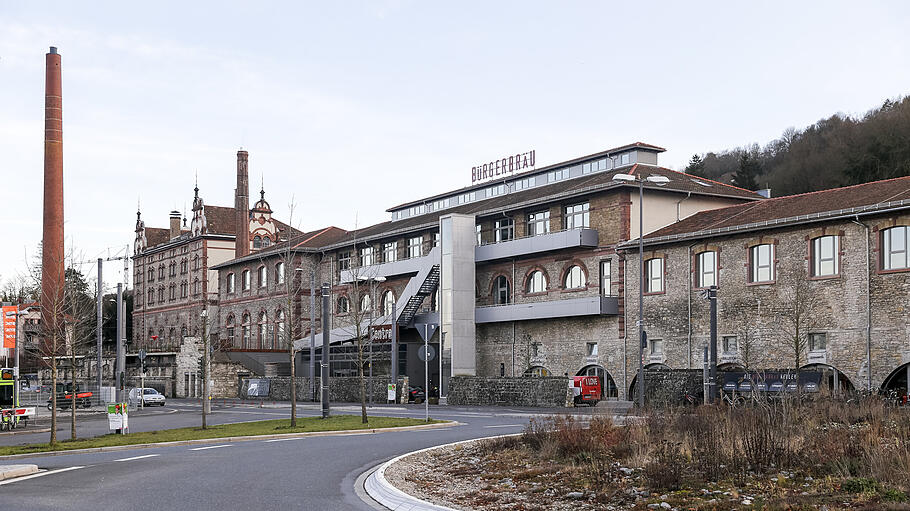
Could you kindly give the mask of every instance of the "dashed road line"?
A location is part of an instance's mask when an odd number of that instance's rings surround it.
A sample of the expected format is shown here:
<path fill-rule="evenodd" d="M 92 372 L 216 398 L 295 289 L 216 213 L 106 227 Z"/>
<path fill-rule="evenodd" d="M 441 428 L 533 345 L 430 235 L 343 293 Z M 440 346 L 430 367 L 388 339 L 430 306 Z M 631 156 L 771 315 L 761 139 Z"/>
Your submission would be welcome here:
<path fill-rule="evenodd" d="M 161 455 L 159 454 L 149 454 L 147 455 L 137 456 L 133 457 L 114 460 L 114 461 L 118 462 L 129 461 L 147 458 L 156 457 Z"/>
<path fill-rule="evenodd" d="M 223 444 L 221 445 L 209 446 L 196 448 L 188 449 L 191 451 L 196 451 L 212 449 L 227 447 L 229 447 L 233 445 L 234 444 Z"/>
<path fill-rule="evenodd" d="M 85 467 L 83 466 L 74 466 L 55 470 L 45 471 L 30 475 L 7 480 L 3 481 L 0 481 L 0 485 L 4 485 L 38 477 L 39 477 L 80 469 Z"/>
<path fill-rule="evenodd" d="M 264 441 L 264 443 L 281 442 L 286 441 L 297 440 L 301 440 L 305 438 L 306 437 L 295 437 L 293 438 L 283 438 L 268 440 Z"/>

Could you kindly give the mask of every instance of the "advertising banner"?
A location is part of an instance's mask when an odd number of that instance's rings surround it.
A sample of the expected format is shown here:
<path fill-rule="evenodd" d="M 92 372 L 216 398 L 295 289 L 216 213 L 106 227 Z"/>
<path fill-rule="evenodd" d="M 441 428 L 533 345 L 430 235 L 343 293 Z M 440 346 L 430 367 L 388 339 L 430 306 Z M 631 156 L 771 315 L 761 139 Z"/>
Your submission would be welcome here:
<path fill-rule="evenodd" d="M 109 403 L 108 406 L 109 429 L 114 430 L 121 430 L 128 429 L 128 403 Z"/>
<path fill-rule="evenodd" d="M 18 306 L 4 306 L 2 309 L 3 341 L 2 348 L 15 348 L 16 338 L 16 315 L 18 312 Z"/>
<path fill-rule="evenodd" d="M 388 384 L 387 396 L 387 400 L 392 401 L 396 401 L 397 395 L 396 389 L 397 385 L 395 384 Z"/>

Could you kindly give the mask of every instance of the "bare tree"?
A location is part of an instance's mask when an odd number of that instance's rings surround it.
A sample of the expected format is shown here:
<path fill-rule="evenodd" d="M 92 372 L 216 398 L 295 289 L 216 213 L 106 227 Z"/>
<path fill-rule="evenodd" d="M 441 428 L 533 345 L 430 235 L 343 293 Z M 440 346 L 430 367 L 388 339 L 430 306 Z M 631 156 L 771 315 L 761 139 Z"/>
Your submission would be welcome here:
<path fill-rule="evenodd" d="M 820 325 L 816 309 L 818 297 L 810 288 L 810 283 L 804 269 L 800 268 L 785 280 L 791 284 L 784 288 L 780 297 L 779 306 L 773 311 L 777 317 L 777 322 L 782 350 L 791 357 L 794 369 L 798 372 L 806 360 L 809 333 Z"/>

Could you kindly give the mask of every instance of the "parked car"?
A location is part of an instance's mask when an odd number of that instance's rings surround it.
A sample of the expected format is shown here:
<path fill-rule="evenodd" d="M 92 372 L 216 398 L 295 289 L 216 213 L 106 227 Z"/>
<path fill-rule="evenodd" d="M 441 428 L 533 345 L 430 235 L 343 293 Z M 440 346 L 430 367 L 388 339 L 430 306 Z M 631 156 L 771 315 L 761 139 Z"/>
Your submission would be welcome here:
<path fill-rule="evenodd" d="M 418 404 L 422 403 L 426 398 L 426 394 L 422 387 L 417 387 L 409 386 L 408 393 L 408 403 L 412 402 Z"/>
<path fill-rule="evenodd" d="M 128 398 L 131 403 L 135 403 L 144 407 L 154 405 L 164 406 L 166 401 L 165 397 L 153 388 L 134 388 L 130 390 Z"/>

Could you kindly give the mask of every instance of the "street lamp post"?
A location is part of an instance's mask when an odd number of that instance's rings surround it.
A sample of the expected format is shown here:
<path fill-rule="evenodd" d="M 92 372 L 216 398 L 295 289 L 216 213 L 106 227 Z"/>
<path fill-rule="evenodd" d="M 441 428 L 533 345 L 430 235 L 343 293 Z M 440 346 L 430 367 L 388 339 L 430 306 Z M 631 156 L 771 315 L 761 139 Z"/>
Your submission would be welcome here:
<path fill-rule="evenodd" d="M 368 376 L 370 384 L 369 400 L 371 408 L 374 402 L 373 395 L 374 386 L 372 369 L 373 335 L 372 331 L 373 323 L 373 312 L 376 306 L 376 299 L 375 295 L 376 287 L 376 283 L 384 282 L 387 278 L 380 276 L 373 277 L 367 276 L 359 276 L 358 279 L 369 282 L 370 286 L 370 304 L 368 330 L 367 334 L 369 341 L 368 366 L 369 368 Z"/>
<path fill-rule="evenodd" d="M 638 379 L 638 403 L 640 407 L 644 407 L 645 391 L 645 378 L 643 361 L 645 344 L 645 335 L 643 323 L 643 307 L 644 285 L 645 281 L 644 272 L 643 249 L 643 183 L 646 181 L 661 186 L 669 182 L 667 177 L 659 175 L 652 175 L 645 178 L 635 176 L 628 174 L 618 173 L 613 176 L 613 181 L 637 182 L 639 186 L 639 231 L 638 235 L 639 247 L 639 298 L 638 319 L 637 323 L 638 329 L 639 358 Z"/>

